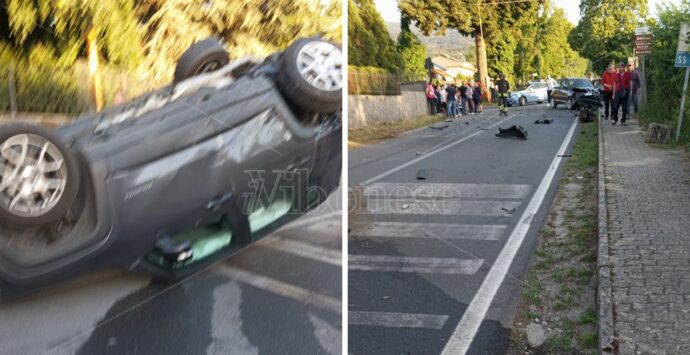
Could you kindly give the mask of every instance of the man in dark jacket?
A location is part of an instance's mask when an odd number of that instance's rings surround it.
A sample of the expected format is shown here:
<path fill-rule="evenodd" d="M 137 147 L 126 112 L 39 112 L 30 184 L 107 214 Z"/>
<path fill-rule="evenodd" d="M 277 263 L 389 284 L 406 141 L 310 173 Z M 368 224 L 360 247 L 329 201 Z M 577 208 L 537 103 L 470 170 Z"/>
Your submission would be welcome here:
<path fill-rule="evenodd" d="M 504 77 L 502 73 L 499 73 L 499 79 L 496 83 L 498 94 L 498 102 L 500 110 L 500 114 L 498 115 L 503 115 L 507 116 L 507 101 L 509 93 L 510 85 L 508 81 Z"/>
<path fill-rule="evenodd" d="M 622 110 L 622 115 L 621 124 L 624 125 L 628 117 L 629 111 L 629 101 L 631 77 L 629 72 L 625 70 L 625 64 L 621 63 L 619 66 L 619 72 L 615 78 L 613 89 L 613 95 L 614 99 L 613 110 L 611 116 L 613 126 L 618 122 L 618 112 L 620 107 Z"/>
<path fill-rule="evenodd" d="M 467 84 L 466 82 L 462 82 L 460 87 L 459 88 L 460 96 L 462 105 L 461 110 L 462 116 L 467 115 L 467 109 L 466 111 L 467 103 Z"/>

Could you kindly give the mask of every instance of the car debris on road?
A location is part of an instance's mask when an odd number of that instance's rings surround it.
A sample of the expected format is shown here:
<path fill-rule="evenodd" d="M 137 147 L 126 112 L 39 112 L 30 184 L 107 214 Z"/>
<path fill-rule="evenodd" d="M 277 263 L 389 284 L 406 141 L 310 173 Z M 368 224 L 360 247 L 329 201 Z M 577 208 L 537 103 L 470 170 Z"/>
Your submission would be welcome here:
<path fill-rule="evenodd" d="M 505 138 L 515 137 L 524 140 L 526 140 L 528 135 L 526 130 L 521 126 L 517 125 L 514 125 L 509 128 L 505 129 L 499 127 L 499 133 L 496 134 L 496 137 Z"/>

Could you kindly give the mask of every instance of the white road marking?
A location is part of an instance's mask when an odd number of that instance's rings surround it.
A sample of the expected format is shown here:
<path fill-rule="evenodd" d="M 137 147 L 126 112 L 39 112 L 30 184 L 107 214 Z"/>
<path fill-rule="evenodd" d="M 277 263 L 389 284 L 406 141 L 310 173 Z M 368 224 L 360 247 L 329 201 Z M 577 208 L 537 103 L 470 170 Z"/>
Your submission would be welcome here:
<path fill-rule="evenodd" d="M 507 227 L 506 225 L 483 225 L 461 224 L 435 223 L 416 223 L 394 222 L 374 222 L 367 230 L 365 236 L 369 238 L 431 238 L 433 237 L 450 240 L 458 239 L 469 240 L 485 240 L 494 241 L 500 239 Z"/>
<path fill-rule="evenodd" d="M 297 286 L 280 281 L 258 274 L 245 270 L 229 266 L 223 266 L 216 269 L 221 273 L 236 280 L 268 292 L 288 298 L 333 312 L 339 314 L 342 312 L 342 308 L 341 301 L 328 296 L 322 295 Z"/>
<path fill-rule="evenodd" d="M 388 199 L 408 197 L 432 199 L 496 199 L 500 200 L 509 199 L 522 199 L 526 197 L 530 191 L 531 185 L 484 184 L 442 183 L 386 183 L 375 183 L 370 185 L 364 186 L 363 194 L 370 198 L 384 198 Z"/>
<path fill-rule="evenodd" d="M 443 351 L 442 355 L 451 355 L 466 354 L 491 304 L 511 265 L 513 260 L 523 241 L 531 225 L 532 220 L 542 204 L 553 181 L 557 170 L 562 159 L 561 155 L 565 154 L 578 122 L 574 120 L 567 135 L 533 196 L 515 228 L 512 232 L 482 284 L 470 303 L 461 320 L 455 329 Z"/>
<path fill-rule="evenodd" d="M 479 130 L 477 132 L 441 147 L 440 147 L 411 160 L 406 163 L 382 173 L 362 182 L 361 185 L 368 185 L 383 178 L 401 170 L 431 156 L 446 150 L 452 147 L 468 140 L 484 132 L 484 130 Z M 505 118 L 486 128 L 487 129 L 491 129 L 514 117 L 510 116 Z"/>
<path fill-rule="evenodd" d="M 212 331 L 212 340 L 210 345 L 206 349 L 206 355 L 237 354 L 258 355 L 258 348 L 251 343 L 242 330 L 243 322 L 241 309 L 242 299 L 242 289 L 237 281 L 232 281 L 215 289 L 213 293 L 213 311 L 211 315 Z"/>
<path fill-rule="evenodd" d="M 348 314 L 348 325 L 372 326 L 400 328 L 411 328 L 442 329 L 449 317 L 446 315 L 418 314 L 410 313 L 374 312 L 356 312 L 350 311 Z"/>
<path fill-rule="evenodd" d="M 393 214 L 408 215 L 406 214 L 429 215 L 457 215 L 480 216 L 512 216 L 522 203 L 521 201 L 500 201 L 456 200 L 424 200 L 416 199 L 402 198 L 400 199 L 369 199 L 367 202 L 367 209 L 370 213 L 384 215 Z"/>
<path fill-rule="evenodd" d="M 337 354 L 341 354 L 342 346 L 342 340 L 341 327 L 335 326 L 311 312 L 306 312 L 314 329 L 314 335 L 322 349 L 328 354 L 336 355 Z"/>
<path fill-rule="evenodd" d="M 254 244 L 256 245 L 272 249 L 280 252 L 284 252 L 310 259 L 333 265 L 341 267 L 342 263 L 342 252 L 339 250 L 317 246 L 299 241 L 288 239 L 273 235 L 261 239 Z"/>
<path fill-rule="evenodd" d="M 446 274 L 457 274 L 472 275 L 476 273 L 484 262 L 484 259 L 468 259 L 446 258 L 424 257 L 392 256 L 384 255 L 348 255 L 348 267 L 350 270 L 367 271 L 400 272 L 423 273 Z"/>

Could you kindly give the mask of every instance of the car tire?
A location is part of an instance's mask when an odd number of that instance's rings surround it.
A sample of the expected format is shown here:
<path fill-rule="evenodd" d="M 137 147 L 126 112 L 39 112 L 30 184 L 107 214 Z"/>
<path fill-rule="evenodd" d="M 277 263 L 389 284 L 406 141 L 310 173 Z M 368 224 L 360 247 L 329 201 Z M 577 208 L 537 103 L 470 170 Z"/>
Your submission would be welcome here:
<path fill-rule="evenodd" d="M 525 106 L 526 104 L 526 99 L 523 95 L 523 97 L 520 97 L 519 102 L 519 106 Z"/>
<path fill-rule="evenodd" d="M 80 187 L 81 175 L 80 162 L 74 154 L 47 129 L 29 124 L 18 124 L 14 123 L 0 126 L 0 182 L 0 223 L 5 222 L 13 226 L 46 226 L 63 218 L 74 204 Z M 33 185 L 40 189 L 39 184 L 45 185 L 41 191 L 27 191 L 25 199 L 20 198 L 21 191 L 25 186 Z M 25 154 L 33 154 L 33 160 L 27 163 Z M 21 181 L 17 181 L 17 174 L 29 174 L 32 176 L 18 177 Z M 13 161 L 18 158 L 16 154 L 22 156 L 21 161 Z M 28 179 L 34 179 L 34 184 L 27 183 Z M 13 157 L 7 155 L 14 150 Z M 48 163 L 54 166 L 47 167 Z M 26 199 L 31 197 L 32 201 Z"/>
<path fill-rule="evenodd" d="M 558 104 L 555 99 L 552 98 L 551 103 L 551 105 L 552 109 L 556 109 L 558 105 Z"/>
<path fill-rule="evenodd" d="M 193 44 L 183 53 L 177 63 L 174 75 L 174 84 L 200 74 L 217 70 L 229 63 L 229 55 L 218 39 L 214 38 L 209 38 Z"/>
<path fill-rule="evenodd" d="M 342 108 L 342 56 L 341 49 L 333 43 L 319 38 L 310 38 L 300 40 L 292 44 L 285 52 L 281 60 L 280 67 L 276 80 L 281 92 L 290 103 L 307 112 L 324 113 L 336 112 Z M 308 68 L 309 61 L 321 63 L 317 68 L 307 71 L 303 70 Z M 321 79 L 322 75 L 327 79 Z M 323 70 L 328 72 L 319 72 Z"/>

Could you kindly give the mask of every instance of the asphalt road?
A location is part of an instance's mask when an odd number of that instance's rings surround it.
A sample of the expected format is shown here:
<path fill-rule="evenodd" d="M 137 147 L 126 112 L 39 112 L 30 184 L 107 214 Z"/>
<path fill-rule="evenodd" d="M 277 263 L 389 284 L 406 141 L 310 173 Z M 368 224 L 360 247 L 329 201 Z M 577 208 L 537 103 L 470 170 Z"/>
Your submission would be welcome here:
<path fill-rule="evenodd" d="M 293 354 L 341 354 L 341 301 L 342 268 L 341 253 L 341 201 L 339 189 L 319 208 L 285 226 L 218 264 L 183 282 L 170 286 L 153 283 L 146 277 L 123 273 L 98 274 L 49 289 L 31 297 L 0 305 L 0 355 L 52 354 Z"/>
<path fill-rule="evenodd" d="M 359 207 L 349 212 L 349 353 L 356 354 L 504 354 L 508 345 L 508 330 L 516 311 L 522 284 L 538 235 L 555 192 L 564 158 L 557 155 L 570 154 L 571 137 L 578 133 L 573 112 L 562 109 L 553 110 L 544 104 L 509 109 L 509 118 L 499 117 L 496 109 L 488 109 L 484 114 L 466 117 L 452 123 L 443 131 L 424 128 L 398 138 L 349 152 L 349 180 Z M 500 127 L 508 127 L 515 124 L 523 126 L 528 132 L 528 140 L 521 140 L 494 137 Z M 534 124 L 535 119 L 552 118 L 553 124 Z M 426 169 L 427 180 L 417 180 L 419 169 Z"/>

